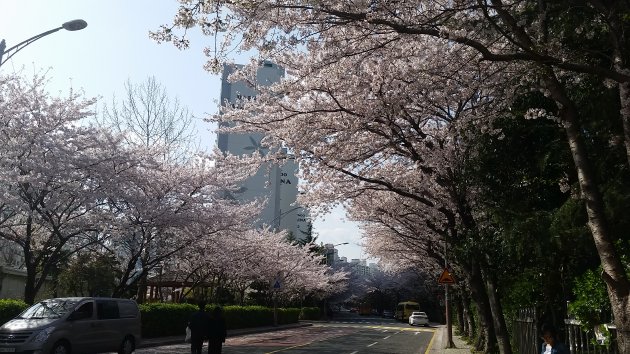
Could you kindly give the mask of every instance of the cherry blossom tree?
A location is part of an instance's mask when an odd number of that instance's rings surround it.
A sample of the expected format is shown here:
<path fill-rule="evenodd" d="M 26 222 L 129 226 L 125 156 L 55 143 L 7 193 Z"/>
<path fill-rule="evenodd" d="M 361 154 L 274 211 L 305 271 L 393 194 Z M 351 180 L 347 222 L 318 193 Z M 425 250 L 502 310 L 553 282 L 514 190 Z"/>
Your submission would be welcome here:
<path fill-rule="evenodd" d="M 296 300 L 311 294 L 321 298 L 345 290 L 346 271 L 333 271 L 321 262 L 322 256 L 310 252 L 308 247 L 297 247 L 286 241 L 284 232 L 275 233 L 268 230 L 246 230 L 241 232 L 218 233 L 199 244 L 206 252 L 195 256 L 194 250 L 189 249 L 179 261 L 183 271 L 189 274 L 196 272 L 200 282 L 206 282 L 219 274 L 223 275 L 226 286 L 238 292 L 242 303 L 246 291 L 255 283 L 269 284 L 269 294 L 288 300 Z M 274 290 L 273 285 L 276 280 L 281 286 Z"/>
<path fill-rule="evenodd" d="M 237 187 L 236 183 L 249 175 L 255 169 L 241 160 L 217 154 L 213 157 L 200 155 L 194 160 L 183 163 L 175 163 L 160 159 L 149 164 L 129 171 L 125 180 L 121 181 L 108 199 L 108 207 L 115 216 L 116 224 L 109 233 L 109 240 L 105 245 L 115 255 L 120 258 L 120 263 L 124 265 L 123 275 L 114 294 L 121 294 L 144 280 L 151 270 L 187 248 L 208 258 L 202 246 L 215 233 L 240 232 L 251 226 L 260 208 L 258 203 L 238 203 L 225 197 L 226 192 Z M 138 285 L 138 300 L 142 301 L 146 292 L 143 284 Z M 145 162 L 150 161 L 151 154 L 145 154 Z"/>
<path fill-rule="evenodd" d="M 274 60 L 293 73 L 292 78 L 272 89 L 275 94 L 258 100 L 255 111 L 260 119 L 247 118 L 248 127 L 268 131 L 270 144 L 284 143 L 331 170 L 340 171 L 338 163 L 354 161 L 360 156 L 366 161 L 387 161 L 388 155 L 374 152 L 386 147 L 371 141 L 373 149 L 362 150 L 369 135 L 357 135 L 352 127 L 360 124 L 371 130 L 371 124 L 406 115 L 422 116 L 416 107 L 428 103 L 450 115 L 454 109 L 444 102 L 467 91 L 471 99 L 461 107 L 488 129 L 491 116 L 472 103 L 486 96 L 507 105 L 518 90 L 540 90 L 555 101 L 552 111 L 532 110 L 531 115 L 553 117 L 563 126 L 571 151 L 594 242 L 602 263 L 604 277 L 619 333 L 618 344 L 621 352 L 630 351 L 630 282 L 615 246 L 616 236 L 609 231 L 604 205 L 581 132 L 579 107 L 573 98 L 575 83 L 587 76 L 601 80 L 619 92 L 620 117 L 624 127 L 624 140 L 630 162 L 629 77 L 627 65 L 628 49 L 624 20 L 629 11 L 627 3 L 595 0 L 581 2 L 579 7 L 568 1 L 415 1 L 307 1 L 295 3 L 268 1 L 183 1 L 172 26 L 165 26 L 153 36 L 158 40 L 172 41 L 180 47 L 187 47 L 187 39 L 177 35 L 175 27 L 188 29 L 197 24 L 205 34 L 223 37 L 223 42 L 207 48 L 209 70 L 218 70 L 227 53 L 238 42 L 240 49 L 258 48 L 262 57 Z M 341 188 L 357 182 L 395 189 L 396 185 L 377 183 L 356 165 L 343 172 L 356 180 L 338 183 Z M 396 145 L 405 133 L 423 136 L 421 131 L 412 127 L 408 130 L 392 130 L 385 135 L 392 148 L 422 151 L 413 145 Z M 300 138 L 330 132 L 325 144 L 313 144 L 313 140 Z M 317 187 L 321 173 L 307 167 L 305 174 Z M 400 164 L 398 168 L 415 167 L 420 170 L 441 165 L 438 159 L 434 164 L 410 165 Z M 397 87 L 383 85 L 383 77 L 392 78 L 398 74 Z M 332 194 L 313 187 L 317 198 L 332 198 Z M 370 104 L 382 98 L 389 98 L 377 107 Z M 371 79 L 371 85 L 356 82 L 365 78 Z M 335 125 L 348 127 L 345 131 L 334 129 Z M 342 149 L 342 142 L 353 142 Z M 423 144 L 433 139 L 420 139 Z M 426 197 L 420 192 L 415 198 Z M 334 121 L 322 117 L 336 117 Z M 368 116 L 370 121 L 359 119 Z"/>
<path fill-rule="evenodd" d="M 72 90 L 67 97 L 52 97 L 46 91 L 46 77 L 35 75 L 30 81 L 20 76 L 5 76 L 0 79 L 0 186 L 0 237 L 8 241 L 21 252 L 27 275 L 24 293 L 25 302 L 32 303 L 53 268 L 66 257 L 99 241 L 100 232 L 107 228 L 109 219 L 104 207 L 105 197 L 111 178 L 115 179 L 115 170 L 103 175 L 104 166 L 114 163 L 127 164 L 127 155 L 117 148 L 118 140 L 98 129 L 80 123 L 91 114 L 90 107 L 94 101 L 84 99 Z"/>

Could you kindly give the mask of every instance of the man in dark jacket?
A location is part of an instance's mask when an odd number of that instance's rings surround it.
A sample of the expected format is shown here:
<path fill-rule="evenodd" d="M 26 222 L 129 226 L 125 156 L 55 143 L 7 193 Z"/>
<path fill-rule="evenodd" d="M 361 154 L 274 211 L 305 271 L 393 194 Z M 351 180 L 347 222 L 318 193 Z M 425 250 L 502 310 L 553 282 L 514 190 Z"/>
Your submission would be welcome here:
<path fill-rule="evenodd" d="M 543 324 L 541 329 L 542 337 L 543 341 L 541 349 L 541 354 L 569 354 L 569 352 L 565 345 L 561 342 L 559 340 L 557 336 L 557 331 L 553 325 L 547 324 Z"/>
<path fill-rule="evenodd" d="M 204 340 L 209 326 L 209 318 L 205 310 L 206 303 L 202 301 L 198 302 L 199 309 L 192 314 L 188 324 L 191 334 L 191 354 L 201 354 Z"/>
<path fill-rule="evenodd" d="M 220 354 L 222 350 L 222 345 L 225 341 L 227 334 L 225 320 L 223 316 L 221 307 L 216 306 L 214 309 L 210 318 L 210 324 L 208 332 L 208 354 Z"/>

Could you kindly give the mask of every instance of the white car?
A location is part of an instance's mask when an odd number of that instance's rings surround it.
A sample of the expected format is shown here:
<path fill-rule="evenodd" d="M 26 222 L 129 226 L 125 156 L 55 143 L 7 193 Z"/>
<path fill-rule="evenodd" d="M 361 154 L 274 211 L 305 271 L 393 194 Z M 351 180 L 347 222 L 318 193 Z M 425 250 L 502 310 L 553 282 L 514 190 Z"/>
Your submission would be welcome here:
<path fill-rule="evenodd" d="M 425 312 L 419 312 L 413 311 L 409 318 L 409 324 L 413 326 L 414 325 L 421 325 L 428 326 L 429 323 L 428 318 Z"/>

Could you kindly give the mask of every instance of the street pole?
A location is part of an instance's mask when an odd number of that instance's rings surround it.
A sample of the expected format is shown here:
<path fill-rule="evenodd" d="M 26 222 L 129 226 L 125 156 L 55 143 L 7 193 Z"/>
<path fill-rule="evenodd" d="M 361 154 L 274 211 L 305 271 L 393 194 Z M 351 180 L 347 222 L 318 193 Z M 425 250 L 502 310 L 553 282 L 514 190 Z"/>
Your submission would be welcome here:
<path fill-rule="evenodd" d="M 21 42 L 5 50 L 6 46 L 6 43 L 4 39 L 0 41 L 0 66 L 11 58 L 12 56 L 31 43 L 50 34 L 54 33 L 62 29 L 65 29 L 69 31 L 76 31 L 81 30 L 87 27 L 87 22 L 81 19 L 77 19 L 63 23 L 60 27 L 55 28 L 41 33 L 28 39 Z M 4 54 L 7 54 L 7 58 L 3 61 Z M 14 51 L 11 53 L 9 52 Z"/>

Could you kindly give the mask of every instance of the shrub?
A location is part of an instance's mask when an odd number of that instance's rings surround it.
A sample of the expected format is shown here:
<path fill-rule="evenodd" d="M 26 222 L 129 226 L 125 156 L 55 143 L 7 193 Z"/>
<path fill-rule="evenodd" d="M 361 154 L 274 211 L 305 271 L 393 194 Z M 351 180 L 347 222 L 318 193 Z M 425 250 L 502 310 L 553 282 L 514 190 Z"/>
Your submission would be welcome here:
<path fill-rule="evenodd" d="M 260 306 L 226 306 L 223 308 L 227 329 L 233 329 L 273 325 L 273 309 L 271 308 Z"/>
<path fill-rule="evenodd" d="M 13 318 L 19 314 L 29 306 L 27 304 L 21 300 L 7 299 L 0 299 L 0 325 L 5 323 Z"/>
<path fill-rule="evenodd" d="M 175 336 L 179 335 L 184 336 L 187 323 L 191 315 L 198 309 L 196 305 L 188 304 L 150 303 L 152 304 L 141 304 L 140 307 L 142 319 L 142 337 L 149 338 L 167 336 Z M 274 324 L 273 309 L 261 306 L 224 306 L 223 311 L 226 322 L 227 329 L 234 329 L 265 326 L 270 326 Z M 282 324 L 297 323 L 299 319 L 300 309 L 294 308 L 278 308 L 278 324 Z M 207 305 L 206 310 L 210 313 L 215 305 Z"/>
<path fill-rule="evenodd" d="M 198 307 L 196 305 L 188 304 L 154 303 L 142 304 L 138 307 L 140 307 L 142 322 L 142 336 L 148 338 L 165 336 L 180 335 L 184 336 L 188 320 L 192 313 L 196 311 Z"/>
<path fill-rule="evenodd" d="M 278 324 L 286 324 L 295 323 L 299 322 L 299 319 L 301 310 L 298 308 L 279 308 L 278 311 Z"/>
<path fill-rule="evenodd" d="M 300 319 L 303 320 L 319 320 L 321 315 L 320 314 L 320 308 L 316 307 L 303 307 L 300 314 Z"/>

